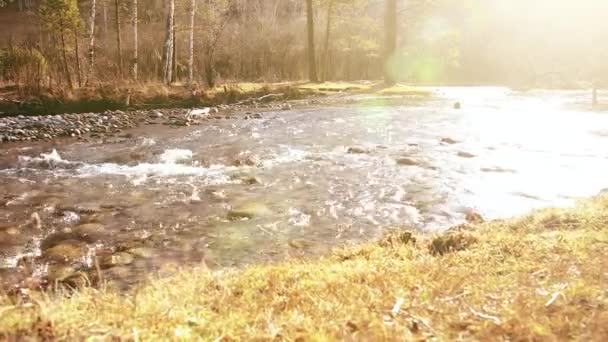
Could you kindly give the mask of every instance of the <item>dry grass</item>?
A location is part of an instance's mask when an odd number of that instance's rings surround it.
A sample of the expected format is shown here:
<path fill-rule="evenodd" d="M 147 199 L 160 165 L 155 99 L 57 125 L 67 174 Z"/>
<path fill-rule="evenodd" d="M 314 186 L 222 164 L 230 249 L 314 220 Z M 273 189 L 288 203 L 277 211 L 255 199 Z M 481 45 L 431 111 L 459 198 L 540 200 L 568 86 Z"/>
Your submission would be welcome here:
<path fill-rule="evenodd" d="M 381 95 L 399 95 L 410 96 L 414 95 L 423 96 L 428 96 L 432 94 L 430 90 L 420 87 L 410 86 L 403 84 L 397 84 L 390 87 L 381 88 L 377 93 Z"/>
<path fill-rule="evenodd" d="M 414 237 L 410 232 L 389 236 L 379 242 L 338 250 L 329 256 L 313 260 L 284 262 L 276 265 L 255 266 L 242 270 L 211 272 L 204 269 L 185 271 L 172 277 L 153 281 L 126 295 L 84 288 L 69 298 L 54 295 L 37 297 L 30 304 L 14 305 L 6 298 L 0 306 L 0 339 L 25 337 L 70 339 L 92 336 L 105 338 L 116 337 L 145 340 L 238 339 L 248 340 L 273 339 L 322 341 L 339 339 L 384 340 L 409 340 L 435 338 L 442 340 L 469 338 L 484 340 L 557 340 L 606 341 L 608 336 L 608 195 L 583 202 L 577 208 L 544 210 L 516 219 L 455 228 L 443 235 Z"/>

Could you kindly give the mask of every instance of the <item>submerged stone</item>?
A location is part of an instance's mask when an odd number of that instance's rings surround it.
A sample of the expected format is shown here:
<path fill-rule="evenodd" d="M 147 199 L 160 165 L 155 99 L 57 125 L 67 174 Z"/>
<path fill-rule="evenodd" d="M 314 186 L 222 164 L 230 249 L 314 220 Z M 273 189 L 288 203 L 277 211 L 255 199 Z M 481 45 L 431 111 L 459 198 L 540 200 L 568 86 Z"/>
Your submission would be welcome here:
<path fill-rule="evenodd" d="M 400 158 L 396 160 L 396 161 L 398 165 L 407 166 L 415 166 L 419 164 L 415 161 L 409 158 Z"/>
<path fill-rule="evenodd" d="M 149 259 L 147 258 L 152 258 L 156 253 L 156 252 L 153 248 L 143 247 L 136 247 L 128 250 L 127 252 L 132 255 L 142 258 Z"/>
<path fill-rule="evenodd" d="M 101 257 L 99 262 L 100 266 L 104 268 L 108 268 L 118 266 L 122 266 L 131 264 L 134 260 L 134 256 L 129 253 L 123 252 L 119 252 L 112 255 L 105 256 Z"/>
<path fill-rule="evenodd" d="M 463 158 L 472 158 L 476 157 L 476 155 L 466 152 L 461 151 L 457 153 L 457 156 Z"/>
<path fill-rule="evenodd" d="M 50 248 L 45 250 L 42 255 L 46 258 L 50 260 L 61 261 L 73 261 L 77 260 L 82 257 L 84 253 L 83 249 L 77 242 L 73 241 L 66 241 Z"/>
<path fill-rule="evenodd" d="M 228 212 L 227 218 L 230 220 L 251 219 L 255 217 L 261 217 L 270 215 L 272 212 L 268 207 L 263 204 L 255 202 L 246 203 L 234 208 Z"/>

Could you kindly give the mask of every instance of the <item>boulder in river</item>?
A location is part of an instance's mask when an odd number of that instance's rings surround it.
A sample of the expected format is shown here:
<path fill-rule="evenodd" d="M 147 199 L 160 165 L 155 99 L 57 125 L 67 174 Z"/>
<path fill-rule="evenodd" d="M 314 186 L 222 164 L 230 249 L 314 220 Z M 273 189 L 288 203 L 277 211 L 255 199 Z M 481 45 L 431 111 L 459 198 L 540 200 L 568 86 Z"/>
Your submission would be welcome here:
<path fill-rule="evenodd" d="M 441 139 L 441 143 L 448 144 L 455 144 L 459 142 L 451 138 L 447 137 Z"/>
<path fill-rule="evenodd" d="M 272 213 L 268 207 L 263 204 L 256 202 L 249 202 L 236 207 L 228 212 L 227 218 L 232 221 L 244 219 L 251 219 L 255 217 L 259 217 L 268 216 Z"/>
<path fill-rule="evenodd" d="M 468 152 L 459 151 L 457 154 L 457 156 L 462 158 L 466 158 L 471 159 L 469 158 L 474 158 L 477 156 Z"/>
<path fill-rule="evenodd" d="M 402 158 L 398 158 L 396 161 L 398 165 L 407 166 L 417 166 L 418 164 L 419 163 L 414 160 L 409 158 L 404 157 Z"/>
<path fill-rule="evenodd" d="M 103 268 L 109 268 L 117 266 L 123 266 L 131 264 L 135 260 L 132 254 L 124 252 L 119 252 L 114 254 L 101 257 L 99 261 L 99 265 Z"/>
<path fill-rule="evenodd" d="M 45 250 L 42 255 L 45 259 L 63 262 L 68 261 L 75 261 L 81 258 L 84 254 L 84 250 L 82 246 L 79 242 L 70 240 L 63 242 Z"/>
<path fill-rule="evenodd" d="M 369 150 L 366 149 L 362 147 L 356 146 L 352 146 L 354 147 L 350 147 L 347 149 L 347 153 L 352 154 L 364 154 L 369 153 Z"/>

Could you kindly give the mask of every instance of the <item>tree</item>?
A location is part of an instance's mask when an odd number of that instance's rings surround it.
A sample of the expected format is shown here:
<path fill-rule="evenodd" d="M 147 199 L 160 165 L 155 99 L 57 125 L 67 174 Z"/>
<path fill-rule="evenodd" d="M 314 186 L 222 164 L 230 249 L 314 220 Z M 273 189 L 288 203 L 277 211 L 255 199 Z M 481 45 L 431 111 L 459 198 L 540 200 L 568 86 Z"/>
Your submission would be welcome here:
<path fill-rule="evenodd" d="M 314 34 L 314 20 L 313 11 L 312 0 L 306 0 L 307 25 L 308 47 L 308 56 L 309 78 L 310 82 L 318 82 L 318 80 L 316 68 Z"/>
<path fill-rule="evenodd" d="M 189 44 L 189 51 L 188 70 L 189 74 L 188 75 L 188 83 L 191 84 L 193 83 L 194 55 L 194 38 L 195 26 L 196 4 L 196 0 L 191 0 L 190 11 Z"/>
<path fill-rule="evenodd" d="M 134 50 L 133 51 L 133 58 L 132 65 L 133 79 L 138 81 L 138 56 L 139 52 L 138 25 L 138 19 L 139 21 L 138 12 L 138 0 L 133 0 L 133 45 Z"/>
<path fill-rule="evenodd" d="M 391 67 L 391 61 L 395 55 L 397 43 L 397 0 L 385 0 L 385 41 L 383 58 L 384 76 L 384 82 L 388 85 L 392 85 L 396 83 L 396 79 L 393 71 Z"/>
<path fill-rule="evenodd" d="M 95 44 L 95 29 L 96 7 L 96 0 L 91 0 L 91 11 L 89 19 L 89 47 L 88 54 L 89 74 L 86 80 L 94 78 L 94 66 Z"/>
<path fill-rule="evenodd" d="M 326 29 L 325 36 L 325 42 L 323 56 L 323 73 L 322 77 L 323 81 L 327 80 L 328 75 L 329 49 L 330 38 L 331 28 L 331 23 L 333 8 L 334 0 L 328 0 L 327 7 Z"/>
<path fill-rule="evenodd" d="M 117 47 L 117 54 L 119 70 L 121 77 L 124 77 L 123 68 L 122 45 L 121 31 L 120 12 L 120 7 L 119 0 L 115 0 L 116 31 Z"/>
<path fill-rule="evenodd" d="M 48 30 L 54 34 L 58 35 L 61 42 L 61 50 L 64 72 L 66 80 L 70 88 L 74 88 L 67 58 L 68 46 L 68 37 L 70 33 L 77 33 L 81 26 L 80 15 L 76 0 L 43 0 L 40 7 L 40 17 L 43 24 Z"/>
<path fill-rule="evenodd" d="M 167 22 L 166 27 L 166 36 L 164 49 L 163 62 L 163 80 L 165 84 L 170 84 L 172 80 L 173 64 L 172 66 L 173 61 L 174 41 L 173 42 L 174 34 L 174 28 L 175 6 L 175 0 L 168 0 Z"/>

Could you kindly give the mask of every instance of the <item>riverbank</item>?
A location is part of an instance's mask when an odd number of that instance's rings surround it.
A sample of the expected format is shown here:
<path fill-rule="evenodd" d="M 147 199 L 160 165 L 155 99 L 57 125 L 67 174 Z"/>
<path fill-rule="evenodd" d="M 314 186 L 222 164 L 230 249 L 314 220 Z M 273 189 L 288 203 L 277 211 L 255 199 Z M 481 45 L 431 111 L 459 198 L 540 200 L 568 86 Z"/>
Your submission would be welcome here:
<path fill-rule="evenodd" d="M 19 95 L 4 96 L 0 89 L 0 142 L 48 140 L 60 137 L 99 137 L 112 136 L 125 130 L 147 124 L 165 124 L 171 126 L 182 126 L 197 125 L 209 120 L 226 118 L 237 112 L 273 110 L 282 110 L 313 105 L 327 105 L 350 101 L 341 95 L 372 94 L 383 96 L 426 97 L 431 94 L 429 90 L 399 84 L 391 87 L 385 87 L 377 83 L 362 83 L 329 82 L 320 84 L 302 83 L 280 83 L 272 84 L 250 83 L 241 83 L 219 87 L 206 91 L 177 86 L 169 88 L 159 85 L 147 85 L 119 87 L 111 90 L 105 88 L 95 89 L 80 89 L 77 95 L 49 94 L 36 98 L 21 99 Z M 197 108 L 196 115 L 192 115 L 191 108 Z"/>
<path fill-rule="evenodd" d="M 232 105 L 244 102 L 255 102 L 285 101 L 324 96 L 338 93 L 392 95 L 429 95 L 430 91 L 423 88 L 398 84 L 388 88 L 378 81 L 363 81 L 359 82 L 331 82 L 317 83 L 295 82 L 267 83 L 238 82 L 225 84 L 211 89 L 181 84 L 168 86 L 157 83 L 147 83 L 101 84 L 94 87 L 86 87 L 72 90 L 60 89 L 41 89 L 33 91 L 9 85 L 0 86 L 0 117 L 24 115 L 29 116 L 112 111 L 144 110 L 166 108 L 216 107 L 222 105 Z"/>
<path fill-rule="evenodd" d="M 457 227 L 437 236 L 416 235 L 405 232 L 391 235 L 377 242 L 339 250 L 326 257 L 309 260 L 295 260 L 273 265 L 260 265 L 241 270 L 210 272 L 204 268 L 184 271 L 177 275 L 151 282 L 125 295 L 106 290 L 82 289 L 68 297 L 56 295 L 35 295 L 26 303 L 15 303 L 6 297 L 0 303 L 0 339 L 38 338 L 76 339 L 89 336 L 150 340 L 231 339 L 297 339 L 308 340 L 349 339 L 394 340 L 436 338 L 446 341 L 459 338 L 525 340 L 606 340 L 608 336 L 608 273 L 608 195 L 604 194 L 582 202 L 574 208 L 540 210 L 522 217 Z"/>

